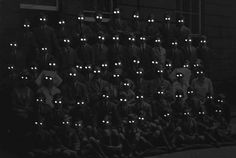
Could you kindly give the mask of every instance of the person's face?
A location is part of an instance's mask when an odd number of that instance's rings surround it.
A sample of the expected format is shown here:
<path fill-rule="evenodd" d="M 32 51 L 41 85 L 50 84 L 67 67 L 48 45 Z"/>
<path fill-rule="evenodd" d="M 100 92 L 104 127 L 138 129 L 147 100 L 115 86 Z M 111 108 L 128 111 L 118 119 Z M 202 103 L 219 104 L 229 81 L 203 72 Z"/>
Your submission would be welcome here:
<path fill-rule="evenodd" d="M 145 44 L 146 42 L 146 38 L 144 37 L 140 37 L 141 44 Z"/>
<path fill-rule="evenodd" d="M 27 75 L 21 75 L 20 77 L 20 81 L 21 85 L 26 86 L 28 84 L 29 78 Z"/>
<path fill-rule="evenodd" d="M 218 116 L 222 116 L 222 111 L 223 113 L 222 109 L 218 108 L 217 109 L 216 108 L 214 112 L 215 116 L 220 117 Z"/>
<path fill-rule="evenodd" d="M 94 79 L 99 79 L 101 76 L 101 70 L 100 69 L 96 69 L 93 71 Z"/>
<path fill-rule="evenodd" d="M 49 62 L 48 65 L 49 70 L 55 71 L 57 67 L 56 63 L 54 62 Z"/>
<path fill-rule="evenodd" d="M 32 65 L 31 67 L 30 65 L 30 71 L 33 73 L 38 73 L 38 67 L 36 65 Z"/>
<path fill-rule="evenodd" d="M 13 65 L 9 65 L 7 68 L 9 77 L 13 79 L 17 76 L 16 69 L 15 71 L 15 66 Z"/>
<path fill-rule="evenodd" d="M 203 119 L 206 113 L 205 112 L 201 110 L 201 112 L 200 110 L 197 114 L 197 117 L 202 119 L 202 117 Z"/>
<path fill-rule="evenodd" d="M 198 78 L 200 79 L 204 79 L 205 77 L 204 71 L 201 70 L 196 72 Z"/>
<path fill-rule="evenodd" d="M 125 82 L 124 81 L 123 86 L 125 90 L 129 90 L 130 88 L 130 83 L 129 82 Z"/>
<path fill-rule="evenodd" d="M 39 129 L 43 129 L 44 127 L 44 121 L 40 120 L 38 120 L 34 122 L 34 127 L 39 130 Z"/>
<path fill-rule="evenodd" d="M 141 70 L 137 70 L 136 73 L 137 78 L 140 79 L 143 77 L 143 71 Z"/>
<path fill-rule="evenodd" d="M 65 20 L 61 19 L 63 20 L 59 20 L 58 24 L 60 24 L 58 25 L 62 27 L 66 24 Z"/>
<path fill-rule="evenodd" d="M 64 119 L 61 123 L 61 125 L 63 129 L 68 130 L 71 128 L 71 121 L 67 119 Z"/>
<path fill-rule="evenodd" d="M 70 39 L 65 38 L 63 41 L 63 46 L 67 47 L 70 46 L 71 41 L 70 40 Z"/>
<path fill-rule="evenodd" d="M 130 43 L 130 44 L 134 44 L 135 42 L 135 37 L 129 37 L 128 39 Z"/>
<path fill-rule="evenodd" d="M 74 80 L 75 82 L 78 76 L 77 72 L 71 71 L 70 71 L 68 75 L 69 75 L 70 80 L 74 82 Z"/>
<path fill-rule="evenodd" d="M 29 30 L 31 26 L 30 23 L 26 22 L 23 24 L 23 28 L 26 30 Z"/>
<path fill-rule="evenodd" d="M 120 40 L 118 35 L 116 35 L 112 37 L 112 39 L 116 45 L 117 44 L 119 43 L 119 39 Z"/>
<path fill-rule="evenodd" d="M 84 15 L 79 15 L 77 18 L 80 23 L 84 21 L 85 19 Z"/>
<path fill-rule="evenodd" d="M 178 21 L 177 21 L 179 25 L 183 25 L 184 23 L 184 19 L 178 19 Z"/>
<path fill-rule="evenodd" d="M 165 20 L 166 23 L 170 23 L 171 19 L 172 18 L 168 15 L 167 15 L 164 20 Z"/>
<path fill-rule="evenodd" d="M 216 100 L 217 104 L 223 104 L 224 103 L 224 99 L 220 98 L 219 98 Z"/>
<path fill-rule="evenodd" d="M 184 77 L 182 73 L 178 73 L 177 72 L 176 77 L 178 81 L 183 81 L 183 77 Z"/>
<path fill-rule="evenodd" d="M 53 101 L 53 102 L 55 106 L 56 110 L 58 110 L 62 109 L 63 103 L 62 98 L 55 98 Z"/>
<path fill-rule="evenodd" d="M 185 40 L 186 44 L 188 45 L 192 45 L 192 39 L 190 38 L 186 39 Z"/>
<path fill-rule="evenodd" d="M 106 72 L 108 69 L 108 63 L 103 63 L 102 65 L 101 63 L 101 68 L 103 72 Z"/>
<path fill-rule="evenodd" d="M 212 102 L 213 100 L 213 96 L 211 95 L 207 95 L 206 98 L 207 101 Z"/>
<path fill-rule="evenodd" d="M 107 101 L 109 100 L 110 96 L 107 94 L 105 93 L 101 95 L 101 99 L 106 102 Z"/>
<path fill-rule="evenodd" d="M 200 40 L 200 45 L 206 45 L 207 44 L 207 40 L 203 39 L 204 40 Z"/>
<path fill-rule="evenodd" d="M 164 70 L 162 69 L 158 69 L 157 68 L 156 73 L 158 77 L 163 77 Z"/>
<path fill-rule="evenodd" d="M 19 45 L 15 42 L 11 42 L 13 43 L 10 43 L 10 47 L 12 50 L 16 50 L 18 46 Z"/>
<path fill-rule="evenodd" d="M 106 38 L 102 35 L 99 35 L 98 38 L 98 42 L 100 43 L 104 43 L 105 39 Z"/>
<path fill-rule="evenodd" d="M 192 90 L 187 90 L 187 94 L 190 98 L 191 97 L 194 95 L 194 91 Z"/>
<path fill-rule="evenodd" d="M 157 60 L 155 60 L 151 61 L 151 62 L 153 66 L 153 68 L 156 68 L 159 64 Z"/>
<path fill-rule="evenodd" d="M 104 17 L 100 14 L 97 14 L 95 17 L 97 23 L 101 23 L 103 18 Z"/>
<path fill-rule="evenodd" d="M 74 128 L 79 130 L 83 128 L 83 121 L 76 121 L 74 124 Z"/>
<path fill-rule="evenodd" d="M 120 61 L 118 61 L 114 63 L 115 68 L 119 68 L 122 67 L 122 62 Z"/>
<path fill-rule="evenodd" d="M 101 122 L 103 127 L 107 128 L 110 127 L 111 123 L 110 119 L 109 119 L 105 117 L 102 121 L 103 122 Z"/>
<path fill-rule="evenodd" d="M 45 76 L 44 79 L 44 85 L 49 88 L 51 88 L 53 85 L 53 78 L 50 76 Z"/>
<path fill-rule="evenodd" d="M 137 94 L 136 99 L 138 102 L 142 102 L 144 100 L 144 96 L 142 95 L 138 95 Z"/>
<path fill-rule="evenodd" d="M 84 107 L 86 104 L 86 102 L 85 101 L 80 99 L 81 100 L 76 101 L 76 105 L 80 107 Z"/>
<path fill-rule="evenodd" d="M 83 65 L 81 64 L 76 64 L 75 66 L 77 71 L 80 72 L 84 71 L 83 70 Z"/>
<path fill-rule="evenodd" d="M 189 64 L 184 64 L 183 67 L 189 69 L 190 68 Z"/>
<path fill-rule="evenodd" d="M 114 82 L 117 84 L 119 84 L 121 75 L 118 73 L 114 73 L 112 77 L 113 77 Z"/>
<path fill-rule="evenodd" d="M 133 65 L 138 67 L 140 64 L 140 60 L 136 59 L 133 60 Z"/>
<path fill-rule="evenodd" d="M 81 38 L 80 39 L 80 40 L 83 45 L 87 43 L 87 38 L 83 37 Z"/>
<path fill-rule="evenodd" d="M 171 44 L 173 48 L 177 48 L 178 46 L 178 42 L 176 41 L 172 42 Z"/>
<path fill-rule="evenodd" d="M 169 121 L 171 118 L 171 113 L 167 112 L 163 114 L 162 117 L 164 120 Z"/>
<path fill-rule="evenodd" d="M 172 68 L 172 64 L 170 63 L 166 63 L 165 67 L 166 67 L 167 70 L 170 70 Z"/>
<path fill-rule="evenodd" d="M 46 47 L 42 47 L 41 50 L 42 55 L 44 55 L 48 53 L 48 48 Z"/>
<path fill-rule="evenodd" d="M 149 24 L 153 24 L 155 21 L 154 17 L 150 17 L 147 21 Z"/>
<path fill-rule="evenodd" d="M 118 8 L 114 10 L 113 13 L 114 17 L 117 19 L 121 18 L 120 17 L 120 10 Z"/>
<path fill-rule="evenodd" d="M 189 111 L 185 111 L 184 113 L 183 111 L 183 116 L 184 118 L 188 118 L 191 117 L 191 113 Z"/>
<path fill-rule="evenodd" d="M 159 98 L 163 98 L 165 96 L 165 92 L 162 90 L 158 90 L 157 93 L 157 97 Z"/>
<path fill-rule="evenodd" d="M 155 44 L 158 46 L 161 46 L 161 42 L 162 42 L 160 38 L 158 38 L 155 40 Z"/>
<path fill-rule="evenodd" d="M 47 17 L 45 16 L 43 16 L 39 18 L 39 20 L 41 25 L 46 25 L 47 23 Z"/>
<path fill-rule="evenodd" d="M 139 19 L 139 14 L 138 13 L 134 13 L 133 15 L 133 19 L 134 21 L 138 21 Z"/>
<path fill-rule="evenodd" d="M 120 96 L 119 101 L 121 105 L 126 105 L 127 103 L 127 98 L 125 97 L 121 97 Z"/>
<path fill-rule="evenodd" d="M 136 122 L 135 119 L 129 119 L 128 122 L 127 122 L 129 127 L 131 127 L 131 128 L 136 126 Z"/>
<path fill-rule="evenodd" d="M 178 93 L 175 95 L 176 101 L 177 102 L 182 102 L 183 101 L 183 97 L 184 97 L 182 93 Z"/>
<path fill-rule="evenodd" d="M 41 105 L 45 103 L 45 98 L 43 96 L 40 96 L 36 97 L 35 101 L 37 105 Z"/>

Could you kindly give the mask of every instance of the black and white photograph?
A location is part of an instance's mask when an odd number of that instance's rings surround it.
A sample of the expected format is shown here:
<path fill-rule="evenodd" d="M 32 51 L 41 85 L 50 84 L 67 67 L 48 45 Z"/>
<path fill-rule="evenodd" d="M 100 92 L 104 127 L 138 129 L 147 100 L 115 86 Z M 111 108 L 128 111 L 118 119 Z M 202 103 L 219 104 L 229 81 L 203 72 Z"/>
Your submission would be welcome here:
<path fill-rule="evenodd" d="M 236 158 L 236 0 L 231 0 L 60 0 L 0 0 L 0 158 Z"/>

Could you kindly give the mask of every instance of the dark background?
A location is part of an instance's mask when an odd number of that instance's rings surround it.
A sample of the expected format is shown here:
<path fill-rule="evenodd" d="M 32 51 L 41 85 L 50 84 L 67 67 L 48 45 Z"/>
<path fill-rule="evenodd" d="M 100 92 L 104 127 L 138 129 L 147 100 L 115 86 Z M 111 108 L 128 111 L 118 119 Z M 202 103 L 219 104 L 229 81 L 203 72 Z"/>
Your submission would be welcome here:
<path fill-rule="evenodd" d="M 202 34 L 207 35 L 210 47 L 214 53 L 211 60 L 212 66 L 211 73 L 211 79 L 213 80 L 216 92 L 225 92 L 231 102 L 234 102 L 236 83 L 236 51 L 235 53 L 236 45 L 236 0 L 230 0 L 225 1 L 219 0 L 201 0 L 201 7 L 202 11 L 201 18 L 201 26 Z M 113 0 L 113 7 L 119 7 L 121 10 L 123 18 L 128 19 L 134 10 L 139 9 L 141 18 L 146 18 L 150 13 L 154 13 L 159 21 L 161 20 L 165 12 L 170 12 L 173 16 L 181 11 L 186 11 L 186 19 L 187 23 L 192 29 L 194 33 L 199 33 L 199 24 L 197 20 L 199 15 L 189 15 L 188 12 L 192 5 L 192 11 L 199 9 L 197 5 L 200 0 L 192 0 L 192 4 L 189 4 L 189 0 Z M 7 52 L 8 54 L 8 44 L 12 39 L 16 39 L 16 36 L 20 29 L 24 17 L 30 18 L 33 22 L 41 11 L 35 10 L 24 10 L 19 7 L 20 0 L 0 0 L 0 80 L 3 76 L 5 67 L 4 57 Z M 103 3 L 106 5 L 110 5 L 108 1 L 104 0 L 60 0 L 59 11 L 47 12 L 49 16 L 50 22 L 49 20 L 50 25 L 55 24 L 56 20 L 63 15 L 67 16 L 71 22 L 80 11 L 84 9 L 88 9 L 109 11 L 110 8 L 102 7 Z M 99 4 L 95 6 L 90 4 Z"/>

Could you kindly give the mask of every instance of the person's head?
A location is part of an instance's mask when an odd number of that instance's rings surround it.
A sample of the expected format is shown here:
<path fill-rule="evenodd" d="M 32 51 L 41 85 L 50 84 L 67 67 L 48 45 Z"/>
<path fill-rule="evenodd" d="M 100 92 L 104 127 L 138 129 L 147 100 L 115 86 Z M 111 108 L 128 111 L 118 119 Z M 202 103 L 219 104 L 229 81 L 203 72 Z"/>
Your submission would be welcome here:
<path fill-rule="evenodd" d="M 46 100 L 46 96 L 45 98 L 44 94 L 40 93 L 37 93 L 35 97 L 35 101 L 36 105 L 40 105 L 45 104 Z"/>
<path fill-rule="evenodd" d="M 82 45 L 85 45 L 87 42 L 87 37 L 84 35 L 83 34 L 80 38 L 80 41 Z"/>
<path fill-rule="evenodd" d="M 42 79 L 43 81 L 42 82 L 44 86 L 48 88 L 52 88 L 54 84 L 53 81 L 53 77 L 49 75 L 44 75 Z"/>
<path fill-rule="evenodd" d="M 170 60 L 166 60 L 166 62 L 165 66 L 166 70 L 171 70 L 172 68 L 172 61 Z"/>
<path fill-rule="evenodd" d="M 185 21 L 184 17 L 182 16 L 180 16 L 177 20 L 177 25 L 181 26 L 184 25 Z"/>
<path fill-rule="evenodd" d="M 183 66 L 183 68 L 185 68 L 190 69 L 190 62 L 187 60 L 186 60 Z"/>
<path fill-rule="evenodd" d="M 98 43 L 104 43 L 105 39 L 105 36 L 101 31 L 98 36 Z"/>
<path fill-rule="evenodd" d="M 139 79 L 143 78 L 144 70 L 143 68 L 138 68 L 136 71 L 136 78 Z"/>
<path fill-rule="evenodd" d="M 206 102 L 213 102 L 214 100 L 214 96 L 209 93 L 207 93 L 206 96 Z"/>
<path fill-rule="evenodd" d="M 137 102 L 141 102 L 144 101 L 144 96 L 142 92 L 136 92 L 136 100 Z"/>
<path fill-rule="evenodd" d="M 78 17 L 77 18 L 78 22 L 80 23 L 84 22 L 85 18 L 84 14 L 83 13 L 79 13 Z"/>
<path fill-rule="evenodd" d="M 46 15 L 45 14 L 41 14 L 39 18 L 40 25 L 46 25 L 48 20 Z"/>
<path fill-rule="evenodd" d="M 166 23 L 170 23 L 171 22 L 171 18 L 170 14 L 166 13 L 164 17 L 164 22 Z"/>
<path fill-rule="evenodd" d="M 18 47 L 18 43 L 15 41 L 14 41 L 9 44 L 10 46 L 11 51 L 12 50 L 16 50 Z"/>
<path fill-rule="evenodd" d="M 57 94 L 53 96 L 53 102 L 55 110 L 59 110 L 58 111 L 62 110 L 63 106 L 63 98 L 61 94 Z"/>
<path fill-rule="evenodd" d="M 216 106 L 214 112 L 214 116 L 217 117 L 221 117 L 223 114 L 223 110 L 221 106 Z"/>
<path fill-rule="evenodd" d="M 9 78 L 15 80 L 17 76 L 17 73 L 16 68 L 14 64 L 8 64 L 7 69 L 7 73 Z"/>
<path fill-rule="evenodd" d="M 185 44 L 188 45 L 192 45 L 192 39 L 193 38 L 189 37 L 185 39 Z"/>
<path fill-rule="evenodd" d="M 141 45 L 144 44 L 146 44 L 146 40 L 147 40 L 145 36 L 141 36 L 140 39 Z"/>
<path fill-rule="evenodd" d="M 180 72 L 178 72 L 177 71 L 176 76 L 178 82 L 182 82 L 184 77 L 184 74 Z"/>
<path fill-rule="evenodd" d="M 35 118 L 33 123 L 34 129 L 39 130 L 46 128 L 45 127 L 45 119 L 41 116 L 39 116 Z"/>
<path fill-rule="evenodd" d="M 108 91 L 109 90 L 103 90 L 101 93 L 101 100 L 106 102 L 109 101 L 110 97 L 110 95 Z"/>
<path fill-rule="evenodd" d="M 155 59 L 151 61 L 152 66 L 154 69 L 158 68 L 159 64 L 158 60 L 155 60 Z"/>
<path fill-rule="evenodd" d="M 136 119 L 136 115 L 132 114 L 129 114 L 128 116 L 127 123 L 128 127 L 131 127 L 130 130 L 133 130 L 131 129 L 135 127 L 137 122 Z"/>
<path fill-rule="evenodd" d="M 79 108 L 83 108 L 86 104 L 87 106 L 86 98 L 81 97 L 77 97 L 79 98 L 76 98 L 76 106 L 81 107 Z"/>
<path fill-rule="evenodd" d="M 201 106 L 195 114 L 198 119 L 204 119 L 207 113 L 206 112 L 204 108 L 202 107 Z"/>
<path fill-rule="evenodd" d="M 114 68 L 117 69 L 122 69 L 122 61 L 120 60 L 118 60 L 114 62 Z"/>
<path fill-rule="evenodd" d="M 31 74 L 35 74 L 36 72 L 36 75 L 39 71 L 39 68 L 37 64 L 38 63 L 32 62 L 29 66 L 29 71 Z"/>
<path fill-rule="evenodd" d="M 139 12 L 138 11 L 134 11 L 132 15 L 133 22 L 134 21 L 139 21 L 140 15 L 139 17 Z"/>
<path fill-rule="evenodd" d="M 71 43 L 70 39 L 68 38 L 64 38 L 63 41 L 63 47 L 69 47 Z"/>
<path fill-rule="evenodd" d="M 171 44 L 173 48 L 177 48 L 178 46 L 178 41 L 177 40 L 173 40 Z"/>
<path fill-rule="evenodd" d="M 219 94 L 216 99 L 216 103 L 219 105 L 221 105 L 225 103 L 225 95 L 223 94 Z"/>
<path fill-rule="evenodd" d="M 183 90 L 179 89 L 177 89 L 175 93 L 175 99 L 177 103 L 179 103 L 183 101 L 184 95 Z"/>
<path fill-rule="evenodd" d="M 109 66 L 108 63 L 109 62 L 105 62 L 101 64 L 101 68 L 102 72 L 103 73 L 107 71 L 108 71 Z"/>
<path fill-rule="evenodd" d="M 130 44 L 134 44 L 136 40 L 135 36 L 131 34 L 128 38 Z"/>
<path fill-rule="evenodd" d="M 73 125 L 74 129 L 79 130 L 83 128 L 83 121 L 79 119 L 78 119 L 74 121 L 73 120 Z"/>
<path fill-rule="evenodd" d="M 133 66 L 135 67 L 139 67 L 140 65 L 140 60 L 138 58 L 134 58 L 136 59 L 133 59 Z"/>
<path fill-rule="evenodd" d="M 75 67 L 77 71 L 77 72 L 82 73 L 84 69 L 84 67 L 82 63 L 83 62 L 77 62 L 75 65 Z"/>
<path fill-rule="evenodd" d="M 78 79 L 78 73 L 76 69 L 76 68 L 73 67 L 69 69 L 68 72 L 68 78 L 70 83 L 73 83 Z M 72 81 L 73 82 L 71 82 L 71 81 Z"/>
<path fill-rule="evenodd" d="M 127 97 L 125 93 L 120 93 L 119 96 L 119 101 L 120 105 L 126 105 L 128 100 L 127 101 Z"/>
<path fill-rule="evenodd" d="M 48 64 L 47 67 L 48 65 L 48 70 L 52 71 L 56 71 L 57 69 L 57 64 L 55 59 L 52 58 L 48 60 Z"/>
<path fill-rule="evenodd" d="M 112 77 L 115 84 L 119 85 L 120 84 L 120 80 L 122 76 L 122 70 L 120 69 L 114 69 L 113 74 L 112 72 Z"/>
<path fill-rule="evenodd" d="M 46 47 L 41 47 L 41 48 L 40 52 L 44 55 L 48 53 L 48 48 Z"/>
<path fill-rule="evenodd" d="M 194 96 L 195 94 L 193 88 L 189 87 L 187 90 L 188 99 L 189 98 L 190 98 Z"/>
<path fill-rule="evenodd" d="M 66 23 L 65 19 L 60 19 L 58 22 L 58 23 L 60 27 L 64 27 Z"/>
<path fill-rule="evenodd" d="M 101 78 L 101 68 L 98 66 L 96 66 L 93 71 L 93 73 L 94 79 L 98 79 Z"/>
<path fill-rule="evenodd" d="M 165 96 L 165 92 L 163 88 L 159 88 L 156 90 L 155 97 L 157 99 L 163 99 Z"/>
<path fill-rule="evenodd" d="M 155 15 L 154 14 L 150 14 L 147 19 L 147 21 L 149 24 L 153 24 L 155 21 Z"/>
<path fill-rule="evenodd" d="M 95 16 L 95 20 L 97 23 L 101 23 L 103 19 L 103 16 L 101 12 L 96 12 Z"/>
<path fill-rule="evenodd" d="M 183 118 L 187 119 L 187 118 L 191 117 L 191 110 L 189 108 L 185 108 L 183 111 Z"/>
<path fill-rule="evenodd" d="M 106 115 L 102 120 L 101 123 L 101 127 L 104 128 L 109 128 L 110 127 L 112 122 L 111 121 L 111 116 L 110 115 Z"/>
<path fill-rule="evenodd" d="M 29 20 L 27 19 L 25 19 L 23 23 L 23 26 L 24 30 L 30 30 L 31 26 L 31 24 Z"/>
<path fill-rule="evenodd" d="M 27 86 L 28 82 L 29 84 L 29 78 L 30 80 L 29 75 L 29 73 L 27 69 L 25 69 L 20 73 L 19 78 L 19 84 L 22 86 Z"/>
<path fill-rule="evenodd" d="M 130 82 L 133 82 L 129 79 L 125 79 L 122 83 L 122 85 L 120 86 L 122 86 L 124 90 L 128 90 L 131 89 L 131 85 L 132 83 Z"/>
<path fill-rule="evenodd" d="M 119 44 L 120 38 L 118 34 L 117 34 L 113 36 L 112 39 L 113 40 L 114 44 Z"/>
<path fill-rule="evenodd" d="M 158 66 L 158 68 L 156 70 L 156 74 L 158 78 L 163 78 L 164 70 L 162 66 Z"/>
<path fill-rule="evenodd" d="M 71 122 L 72 124 L 71 117 L 67 115 L 65 115 L 61 122 L 61 125 L 62 129 L 67 130 L 71 129 L 71 124 L 72 126 Z"/>
<path fill-rule="evenodd" d="M 207 44 L 207 38 L 208 37 L 204 36 L 200 39 L 199 45 L 202 46 L 206 46 Z"/>
<path fill-rule="evenodd" d="M 197 78 L 201 80 L 203 80 L 205 77 L 205 72 L 203 68 L 201 67 L 199 67 L 196 71 Z"/>
<path fill-rule="evenodd" d="M 163 120 L 164 119 L 166 121 L 170 121 L 172 116 L 172 113 L 170 109 L 164 109 L 164 110 L 161 116 Z"/>
<path fill-rule="evenodd" d="M 120 9 L 119 8 L 115 8 L 113 11 L 113 16 L 115 19 L 119 19 L 120 17 Z"/>
<path fill-rule="evenodd" d="M 160 45 L 161 47 L 162 41 L 160 37 L 159 37 L 158 36 L 155 40 L 155 45 L 159 47 Z"/>

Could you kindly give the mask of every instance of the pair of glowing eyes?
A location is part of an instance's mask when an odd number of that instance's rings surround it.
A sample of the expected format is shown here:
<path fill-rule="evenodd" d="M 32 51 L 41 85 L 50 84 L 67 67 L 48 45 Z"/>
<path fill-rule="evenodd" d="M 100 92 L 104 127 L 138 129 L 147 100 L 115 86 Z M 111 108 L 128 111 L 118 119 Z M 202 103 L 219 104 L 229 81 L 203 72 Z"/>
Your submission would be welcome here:
<path fill-rule="evenodd" d="M 140 61 L 138 60 L 133 60 L 133 64 L 134 63 L 140 64 Z"/>
<path fill-rule="evenodd" d="M 195 92 L 191 91 L 186 92 L 189 94 L 193 94 Z"/>
<path fill-rule="evenodd" d="M 96 19 L 101 19 L 101 21 L 103 17 L 101 16 L 96 16 Z"/>
<path fill-rule="evenodd" d="M 153 19 L 148 19 L 148 22 L 151 23 L 155 22 L 155 20 Z"/>
<path fill-rule="evenodd" d="M 207 41 L 206 40 L 202 40 L 199 42 L 203 43 L 207 43 Z"/>
<path fill-rule="evenodd" d="M 171 64 L 166 64 L 166 67 L 171 67 L 173 65 Z"/>
<path fill-rule="evenodd" d="M 12 47 L 14 47 L 12 46 L 17 47 L 17 44 L 15 43 L 10 43 L 10 46 Z"/>
<path fill-rule="evenodd" d="M 75 123 L 75 125 L 74 123 L 75 127 L 81 127 L 83 125 L 79 123 Z"/>
<path fill-rule="evenodd" d="M 47 21 L 47 19 L 45 18 L 41 18 L 38 20 L 43 21 Z"/>
<path fill-rule="evenodd" d="M 33 124 L 41 126 L 44 124 L 41 122 L 36 122 Z"/>
<path fill-rule="evenodd" d="M 145 97 L 143 96 L 136 96 L 136 99 L 143 99 Z"/>
<path fill-rule="evenodd" d="M 185 39 L 185 42 L 192 42 L 192 39 Z"/>
<path fill-rule="evenodd" d="M 60 99 L 59 101 L 55 100 L 54 103 L 57 104 L 62 104 L 62 101 Z"/>
<path fill-rule="evenodd" d="M 41 48 L 42 51 L 47 51 L 47 48 Z"/>
<path fill-rule="evenodd" d="M 59 23 L 60 25 L 65 24 L 65 21 L 59 21 Z"/>
<path fill-rule="evenodd" d="M 103 64 L 100 66 L 104 67 L 108 67 L 108 64 Z"/>
<path fill-rule="evenodd" d="M 131 121 L 127 121 L 131 124 L 135 123 L 135 121 L 133 120 L 129 120 Z"/>
<path fill-rule="evenodd" d="M 118 75 L 114 74 L 113 77 L 115 78 L 119 78 L 121 76 L 117 74 Z"/>
<path fill-rule="evenodd" d="M 115 62 L 115 66 L 121 66 L 123 64 L 120 62 L 116 63 Z"/>
<path fill-rule="evenodd" d="M 39 68 L 35 67 L 30 67 L 31 70 L 37 70 Z"/>
<path fill-rule="evenodd" d="M 49 63 L 49 66 L 56 66 L 56 63 Z"/>
<path fill-rule="evenodd" d="M 160 43 L 162 41 L 160 39 L 156 39 L 155 42 L 156 43 Z"/>
<path fill-rule="evenodd" d="M 185 65 L 182 67 L 186 68 L 189 68 L 189 65 Z"/>
<path fill-rule="evenodd" d="M 126 86 L 130 86 L 130 84 L 129 83 L 125 83 L 122 85 Z"/>
<path fill-rule="evenodd" d="M 85 69 L 91 69 L 91 66 L 85 66 Z"/>
<path fill-rule="evenodd" d="M 198 74 L 204 74 L 204 72 L 202 71 L 198 72 L 200 71 L 195 72 Z"/>
<path fill-rule="evenodd" d="M 158 91 L 157 94 L 162 95 L 164 95 L 164 92 L 162 91 Z"/>
<path fill-rule="evenodd" d="M 103 120 L 102 123 L 107 124 L 111 123 L 109 122 L 111 121 L 107 121 Z"/>
<path fill-rule="evenodd" d="M 120 11 L 118 10 L 116 10 L 112 13 L 116 14 L 120 14 Z"/>
<path fill-rule="evenodd" d="M 109 98 L 109 95 L 107 95 L 103 94 L 102 97 L 105 98 Z"/>
<path fill-rule="evenodd" d="M 184 96 L 182 95 L 175 95 L 176 98 L 182 98 Z"/>
<path fill-rule="evenodd" d="M 213 97 L 211 96 L 207 96 L 207 99 L 213 99 Z"/>
<path fill-rule="evenodd" d="M 133 15 L 133 19 L 134 18 L 138 19 L 139 17 L 139 15 Z"/>
<path fill-rule="evenodd" d="M 8 70 L 13 70 L 15 68 L 12 66 L 8 66 Z"/>
<path fill-rule="evenodd" d="M 216 113 L 221 113 L 223 111 L 221 110 L 215 110 Z"/>
<path fill-rule="evenodd" d="M 131 41 L 135 41 L 135 38 L 133 38 L 129 37 L 128 40 Z"/>
<path fill-rule="evenodd" d="M 183 18 L 182 20 L 178 20 L 179 23 L 184 23 L 184 22 Z"/>
<path fill-rule="evenodd" d="M 190 113 L 188 112 L 184 112 L 184 115 L 190 115 Z"/>
<path fill-rule="evenodd" d="M 205 115 L 205 112 L 198 112 L 199 115 Z"/>
<path fill-rule="evenodd" d="M 43 102 L 43 99 L 38 99 L 37 97 L 36 102 Z"/>
<path fill-rule="evenodd" d="M 152 64 L 158 65 L 158 61 L 152 61 Z"/>
<path fill-rule="evenodd" d="M 31 26 L 28 24 L 24 24 L 25 29 L 26 28 L 29 28 Z"/>
<path fill-rule="evenodd" d="M 86 103 L 83 101 L 79 102 L 77 102 L 77 105 L 84 105 Z"/>
<path fill-rule="evenodd" d="M 124 99 L 120 98 L 120 102 L 127 102 L 127 99 Z"/>
<path fill-rule="evenodd" d="M 167 117 L 171 115 L 168 113 L 163 115 L 165 116 L 163 117 Z"/>
<path fill-rule="evenodd" d="M 86 41 L 88 40 L 85 38 L 82 38 L 79 40 L 83 42 Z"/>
<path fill-rule="evenodd" d="M 78 19 L 79 20 L 84 20 L 84 17 L 83 16 L 79 16 Z"/>
<path fill-rule="evenodd" d="M 70 122 L 68 121 L 63 121 L 62 124 L 65 125 L 70 125 Z"/>
<path fill-rule="evenodd" d="M 177 47 L 178 43 L 179 42 L 172 42 L 172 45 L 175 46 L 176 45 Z"/>
<path fill-rule="evenodd" d="M 142 71 L 138 71 L 137 70 L 136 74 L 140 75 L 144 73 Z"/>
<path fill-rule="evenodd" d="M 48 80 L 52 81 L 54 79 L 51 77 L 45 77 L 46 80 Z"/>
<path fill-rule="evenodd" d="M 144 120 L 144 117 L 138 117 L 139 120 Z"/>
<path fill-rule="evenodd" d="M 79 69 L 83 69 L 83 66 L 77 65 L 76 64 L 76 68 Z"/>
<path fill-rule="evenodd" d="M 23 77 L 25 76 L 21 76 L 21 79 L 24 80 L 28 80 L 28 77 L 27 76 Z"/>
<path fill-rule="evenodd" d="M 158 73 L 163 73 L 163 70 L 157 70 Z"/>
<path fill-rule="evenodd" d="M 105 40 L 105 37 L 103 36 L 98 36 L 98 39 L 103 40 Z"/>
<path fill-rule="evenodd" d="M 225 101 L 221 100 L 217 100 L 218 103 L 223 103 Z"/>
<path fill-rule="evenodd" d="M 197 64 L 194 64 L 194 67 L 199 67 L 201 65 Z"/>
<path fill-rule="evenodd" d="M 70 40 L 68 39 L 64 39 L 65 44 L 66 43 L 70 43 Z"/>
<path fill-rule="evenodd" d="M 96 74 L 100 74 L 102 72 L 99 70 L 94 70 L 93 72 Z"/>
<path fill-rule="evenodd" d="M 115 40 L 119 40 L 119 37 L 114 37 L 111 39 Z"/>
<path fill-rule="evenodd" d="M 166 21 L 170 21 L 172 19 L 170 17 L 166 17 L 165 19 Z"/>
<path fill-rule="evenodd" d="M 177 74 L 176 76 L 177 78 L 182 77 L 184 76 L 181 74 Z"/>
<path fill-rule="evenodd" d="M 140 37 L 140 40 L 145 41 L 147 39 L 144 37 Z"/>
<path fill-rule="evenodd" d="M 76 73 L 69 73 L 69 76 L 74 77 L 78 76 L 77 75 Z"/>

